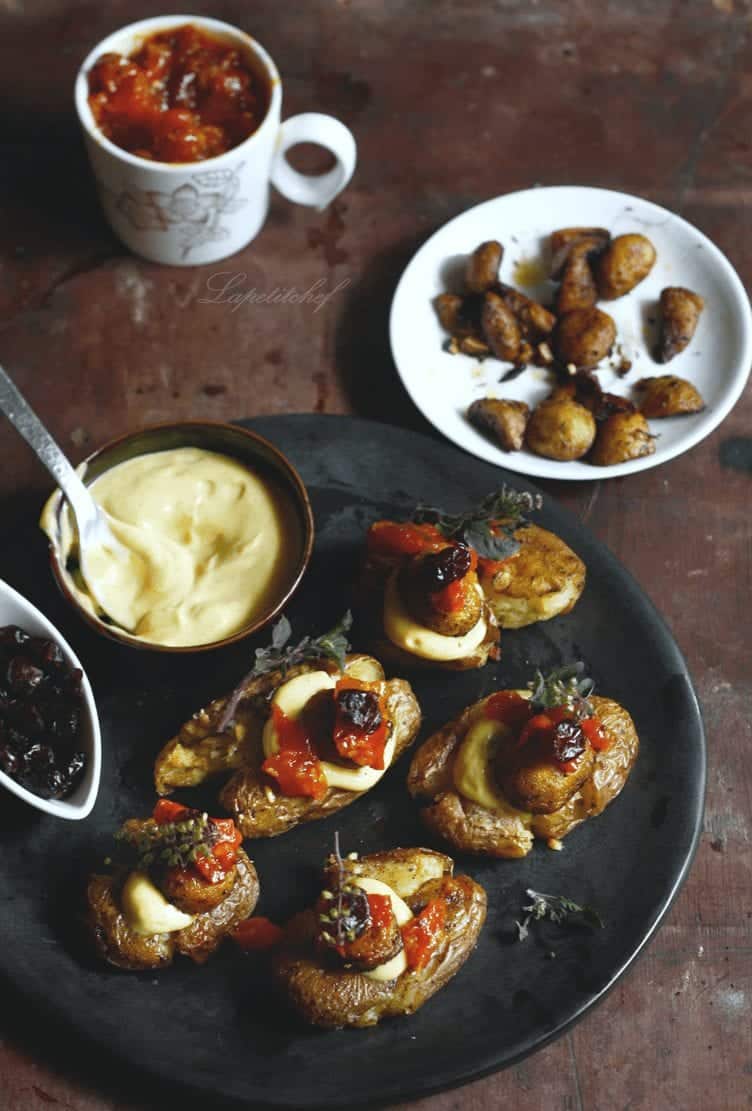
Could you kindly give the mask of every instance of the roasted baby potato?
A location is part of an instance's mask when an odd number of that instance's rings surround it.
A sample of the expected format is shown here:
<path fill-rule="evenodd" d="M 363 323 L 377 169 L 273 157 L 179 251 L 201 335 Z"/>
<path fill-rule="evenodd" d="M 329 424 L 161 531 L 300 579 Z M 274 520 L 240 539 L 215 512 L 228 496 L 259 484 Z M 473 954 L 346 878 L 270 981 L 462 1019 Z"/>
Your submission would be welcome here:
<path fill-rule="evenodd" d="M 486 292 L 482 312 L 482 328 L 484 337 L 494 355 L 501 360 L 515 362 L 518 358 L 520 350 L 521 334 L 519 325 L 513 313 L 501 296 L 494 292 Z"/>
<path fill-rule="evenodd" d="M 638 411 L 624 411 L 614 413 L 600 424 L 589 461 L 596 466 L 609 466 L 655 453 L 654 437 L 651 433 L 644 414 Z"/>
<path fill-rule="evenodd" d="M 551 233 L 549 241 L 551 260 L 550 274 L 553 279 L 558 279 L 561 275 L 569 256 L 570 250 L 575 246 L 586 240 L 593 243 L 593 250 L 603 251 L 610 241 L 610 233 L 607 229 L 595 227 L 570 227 L 557 230 Z"/>
<path fill-rule="evenodd" d="M 695 386 L 686 380 L 673 375 L 663 375 L 643 379 L 637 382 L 635 388 L 645 392 L 639 407 L 644 416 L 651 419 L 663 418 L 678 415 L 687 415 L 702 411 L 705 407 L 704 400 Z"/>
<path fill-rule="evenodd" d="M 483 243 L 469 256 L 465 276 L 466 286 L 469 292 L 481 294 L 491 289 L 498 280 L 499 269 L 503 255 L 503 246 L 497 241 L 488 241 Z"/>
<path fill-rule="evenodd" d="M 498 282 L 497 291 L 518 321 L 523 337 L 534 344 L 546 339 L 552 332 L 556 322 L 556 316 L 542 305 L 512 287 Z"/>
<path fill-rule="evenodd" d="M 521 449 L 524 441 L 525 429 L 530 412 L 528 405 L 520 401 L 485 398 L 476 400 L 468 409 L 467 416 L 471 423 L 490 435 L 504 451 L 516 451 Z"/>
<path fill-rule="evenodd" d="M 326 1028 L 374 1026 L 383 1018 L 412 1013 L 449 982 L 473 951 L 486 916 L 485 890 L 467 876 L 454 876 L 452 859 L 430 849 L 399 849 L 341 861 L 341 874 L 329 864 L 325 877 L 330 910 L 323 925 L 320 916 L 321 904 L 297 915 L 288 923 L 274 959 L 273 974 L 290 1004 L 307 1023 Z M 358 885 L 369 881 L 385 886 L 378 894 L 393 892 L 397 898 L 388 914 L 397 915 L 403 940 L 398 955 L 405 953 L 390 979 L 377 979 L 369 954 L 365 964 L 356 957 L 360 930 L 367 928 L 369 909 L 366 891 Z M 433 941 L 419 952 L 411 941 L 412 925 L 422 913 L 437 923 Z M 338 890 L 345 889 L 343 920 L 343 957 L 332 948 L 332 933 L 337 927 Z"/>
<path fill-rule="evenodd" d="M 112 874 L 92 874 L 87 887 L 87 924 L 98 952 L 109 963 L 125 970 L 145 970 L 169 965 L 177 953 L 189 956 L 195 963 L 203 963 L 218 948 L 225 936 L 252 913 L 258 900 L 259 884 L 253 864 L 239 845 L 239 835 L 231 821 L 216 821 L 189 809 L 174 806 L 174 816 L 170 822 L 135 819 L 125 823 L 121 832 L 121 844 L 137 845 L 143 842 L 151 847 L 149 857 L 140 856 L 129 866 L 120 863 Z M 202 839 L 207 847 L 201 861 L 203 872 L 186 860 L 178 866 L 174 862 L 176 853 L 183 853 Z M 221 851 L 214 838 L 219 836 L 231 855 L 215 856 Z M 173 807 L 170 803 L 157 803 L 155 818 L 160 807 Z M 197 819 L 204 833 L 197 832 Z"/>
<path fill-rule="evenodd" d="M 622 790 L 636 758 L 639 744 L 634 725 L 627 711 L 611 700 L 591 695 L 589 701 L 608 747 L 596 749 L 589 742 L 579 758 L 580 766 L 573 771 L 550 765 L 546 769 L 535 751 L 530 759 L 524 754 L 522 767 L 513 768 L 516 755 L 528 746 L 519 744 L 523 723 L 531 720 L 525 713 L 513 724 L 488 719 L 492 700 L 507 696 L 529 699 L 529 692 L 500 692 L 473 705 L 422 744 L 413 757 L 408 777 L 408 790 L 422 806 L 421 817 L 429 829 L 460 851 L 506 858 L 525 857 L 536 839 L 561 839 L 585 819 L 599 814 Z M 514 801 L 505 793 L 511 787 Z"/>
<path fill-rule="evenodd" d="M 610 353 L 616 338 L 616 329 L 614 321 L 609 315 L 595 307 L 574 310 L 559 318 L 553 337 L 553 344 L 555 353 L 560 362 L 567 366 L 571 364 L 580 369 L 593 368 Z"/>
<path fill-rule="evenodd" d="M 501 629 L 520 628 L 570 612 L 581 595 L 585 585 L 586 569 L 584 564 L 562 539 L 549 531 L 532 524 L 528 524 L 514 532 L 514 536 L 520 545 L 518 553 L 498 565 L 484 564 L 479 571 L 479 579 L 488 603 Z"/>
<path fill-rule="evenodd" d="M 657 362 L 666 363 L 686 348 L 693 337 L 704 306 L 704 300 L 700 295 L 681 287 L 666 287 L 661 291 L 660 300 L 661 330 L 656 356 Z"/>
<path fill-rule="evenodd" d="M 261 769 L 265 759 L 263 732 L 271 713 L 270 700 L 284 683 L 302 674 L 325 672 L 336 678 L 341 673 L 330 659 L 290 667 L 287 672 L 273 671 L 250 680 L 243 691 L 231 724 L 225 732 L 219 730 L 227 704 L 227 698 L 220 698 L 198 711 L 161 750 L 155 763 L 155 786 L 160 795 L 201 783 L 208 777 L 223 773 L 229 776 L 220 793 L 220 803 L 232 816 L 245 838 L 271 837 L 285 832 L 303 822 L 327 817 L 360 797 L 368 787 L 358 789 L 330 786 L 320 798 L 284 794 L 277 782 Z M 349 654 L 346 659 L 345 676 L 374 686 L 380 697 L 394 750 L 390 763 L 394 762 L 416 737 L 420 724 L 420 709 L 409 684 L 401 679 L 385 680 L 383 668 L 373 657 Z M 328 753 L 321 759 L 339 761 Z"/>
<path fill-rule="evenodd" d="M 453 546 L 434 553 L 424 553 L 415 556 L 401 567 L 397 575 L 397 586 L 404 606 L 420 625 L 445 637 L 461 637 L 471 632 L 483 615 L 484 603 L 482 592 L 478 587 L 477 573 L 471 569 L 472 555 L 465 546 Z M 435 592 L 458 579 L 462 580 L 463 587 L 462 594 L 457 603 L 450 608 L 437 608 L 435 601 Z M 459 562 L 454 573 L 450 564 Z"/>
<path fill-rule="evenodd" d="M 556 312 L 559 317 L 578 309 L 588 309 L 594 306 L 599 298 L 591 266 L 591 257 L 603 247 L 597 239 L 584 239 L 572 245 L 568 253 L 556 299 Z"/>
<path fill-rule="evenodd" d="M 581 458 L 590 450 L 596 435 L 596 423 L 592 414 L 578 402 L 566 396 L 558 395 L 545 400 L 535 408 L 529 419 L 526 429 L 525 441 L 529 449 L 538 455 L 562 461 L 569 461 Z"/>
<path fill-rule="evenodd" d="M 656 260 L 655 248 L 648 238 L 638 233 L 630 233 L 613 238 L 595 264 L 595 272 L 599 295 L 604 300 L 618 299 L 631 291 L 649 274 Z"/>

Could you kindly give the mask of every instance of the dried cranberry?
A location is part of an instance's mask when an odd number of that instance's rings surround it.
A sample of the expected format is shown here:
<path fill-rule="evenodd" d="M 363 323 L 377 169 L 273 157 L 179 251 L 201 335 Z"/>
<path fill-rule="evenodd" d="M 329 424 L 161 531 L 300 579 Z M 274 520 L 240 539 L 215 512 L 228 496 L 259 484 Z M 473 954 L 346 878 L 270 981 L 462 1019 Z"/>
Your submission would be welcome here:
<path fill-rule="evenodd" d="M 572 720 L 565 719 L 557 723 L 553 731 L 552 742 L 555 759 L 562 764 L 574 760 L 584 752 L 586 747 L 586 739 L 578 723 Z"/>
<path fill-rule="evenodd" d="M 445 586 L 463 578 L 470 570 L 472 559 L 470 549 L 463 545 L 454 545 L 423 557 L 420 566 L 420 574 L 421 584 L 428 593 L 436 592 Z"/>
<path fill-rule="evenodd" d="M 0 768 L 27 788 L 45 797 L 61 798 L 73 791 L 84 767 L 86 755 L 74 749 L 81 730 L 82 700 L 81 683 L 82 673 L 68 665 L 59 645 L 47 638 L 32 636 L 16 626 L 7 626 L 0 629 Z"/>
<path fill-rule="evenodd" d="M 381 725 L 382 721 L 377 695 L 372 691 L 353 689 L 346 689 L 339 692 L 336 697 L 337 706 L 340 717 L 360 731 L 369 734 L 373 732 Z"/>

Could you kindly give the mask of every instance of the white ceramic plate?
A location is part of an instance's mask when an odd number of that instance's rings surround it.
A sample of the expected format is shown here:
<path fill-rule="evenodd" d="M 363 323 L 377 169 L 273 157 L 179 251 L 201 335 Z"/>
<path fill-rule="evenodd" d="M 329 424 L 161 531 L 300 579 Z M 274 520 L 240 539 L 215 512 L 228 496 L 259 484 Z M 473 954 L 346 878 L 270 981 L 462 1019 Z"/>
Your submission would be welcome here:
<path fill-rule="evenodd" d="M 742 392 L 752 363 L 752 313 L 744 287 L 729 261 L 707 237 L 681 218 L 650 202 L 622 193 L 587 187 L 564 186 L 536 188 L 495 198 L 461 214 L 436 232 L 417 252 L 402 275 L 393 299 L 390 324 L 392 352 L 399 372 L 412 399 L 428 420 L 454 443 L 481 458 L 527 475 L 570 480 L 591 480 L 632 473 L 661 464 L 696 445 L 724 419 Z M 614 466 L 596 467 L 584 462 L 560 462 L 539 457 L 526 450 L 505 453 L 466 420 L 465 413 L 471 401 L 486 396 L 505 397 L 536 405 L 550 390 L 551 374 L 533 366 L 506 384 L 498 381 L 511 366 L 490 358 L 481 363 L 469 356 L 449 354 L 442 349 L 448 337 L 439 324 L 432 302 L 441 291 L 457 291 L 465 256 L 484 240 L 498 239 L 505 247 L 500 279 L 549 304 L 555 287 L 542 277 L 548 236 L 555 228 L 578 225 L 607 227 L 614 236 L 637 231 L 650 237 L 659 256 L 649 276 L 627 296 L 601 305 L 615 319 L 620 347 L 633 366 L 623 379 L 610 367 L 598 372 L 603 389 L 631 397 L 633 384 L 643 377 L 671 372 L 696 384 L 707 404 L 702 413 L 650 422 L 657 437 L 655 454 Z M 665 366 L 652 361 L 650 351 L 656 334 L 657 302 L 661 289 L 669 285 L 685 286 L 703 295 L 706 306 L 689 347 Z"/>
<path fill-rule="evenodd" d="M 94 697 L 85 672 L 82 677 L 83 710 L 81 744 L 86 756 L 84 774 L 75 791 L 65 799 L 45 799 L 26 789 L 0 770 L 0 784 L 33 807 L 60 818 L 75 820 L 84 819 L 91 811 L 98 793 L 101 764 L 101 741 L 99 721 Z M 82 669 L 82 665 L 69 645 L 53 625 L 40 611 L 6 583 L 0 579 L 0 627 L 13 624 L 36 636 L 42 636 L 58 643 L 68 663 L 73 667 Z"/>

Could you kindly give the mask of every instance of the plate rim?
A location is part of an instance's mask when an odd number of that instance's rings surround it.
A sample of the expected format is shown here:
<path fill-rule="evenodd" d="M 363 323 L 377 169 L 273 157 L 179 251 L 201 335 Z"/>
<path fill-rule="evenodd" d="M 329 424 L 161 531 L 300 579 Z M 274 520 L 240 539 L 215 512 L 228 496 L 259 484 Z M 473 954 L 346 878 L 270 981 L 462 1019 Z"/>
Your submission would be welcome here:
<path fill-rule="evenodd" d="M 678 213 L 641 196 L 598 186 L 571 184 L 538 185 L 501 194 L 476 203 L 440 225 L 416 250 L 400 274 L 390 305 L 388 330 L 391 356 L 401 382 L 412 402 L 427 422 L 442 436 L 467 453 L 488 463 L 532 478 L 565 481 L 594 481 L 636 473 L 662 465 L 692 449 L 710 435 L 725 420 L 740 398 L 752 373 L 752 306 L 745 287 L 736 269 L 725 254 L 704 232 Z M 488 445 L 497 455 L 483 454 L 468 446 L 436 424 L 427 413 L 422 402 L 403 371 L 397 356 L 396 320 L 400 295 L 404 296 L 404 288 L 413 266 L 428 249 L 436 237 L 471 214 L 504 201 L 533 194 L 553 194 L 572 191 L 638 203 L 653 210 L 655 214 L 680 222 L 693 232 L 719 263 L 735 294 L 742 328 L 742 351 L 731 388 L 714 410 L 707 426 L 696 429 L 670 448 L 658 459 L 652 455 L 604 467 L 589 467 L 594 473 L 572 473 L 566 464 L 561 464 L 561 473 L 550 473 L 545 465 L 558 462 L 519 452 L 504 453 L 489 441 Z"/>

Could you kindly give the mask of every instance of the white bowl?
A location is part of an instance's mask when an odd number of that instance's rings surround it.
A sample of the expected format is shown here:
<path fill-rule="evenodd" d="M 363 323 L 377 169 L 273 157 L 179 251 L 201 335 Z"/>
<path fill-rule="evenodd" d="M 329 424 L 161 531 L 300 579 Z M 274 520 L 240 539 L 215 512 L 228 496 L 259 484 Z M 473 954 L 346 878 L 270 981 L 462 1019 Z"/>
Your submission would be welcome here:
<path fill-rule="evenodd" d="M 0 627 L 16 625 L 32 635 L 52 639 L 59 645 L 68 664 L 72 667 L 81 669 L 83 706 L 81 746 L 87 757 L 83 777 L 73 793 L 65 799 L 45 799 L 24 787 L 0 770 L 0 784 L 31 806 L 57 817 L 72 820 L 84 819 L 92 809 L 98 793 L 101 767 L 101 737 L 97 710 L 90 684 L 80 662 L 70 646 L 54 626 L 39 610 L 5 582 L 0 579 Z"/>

